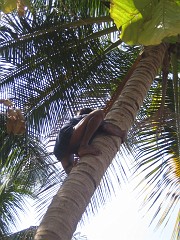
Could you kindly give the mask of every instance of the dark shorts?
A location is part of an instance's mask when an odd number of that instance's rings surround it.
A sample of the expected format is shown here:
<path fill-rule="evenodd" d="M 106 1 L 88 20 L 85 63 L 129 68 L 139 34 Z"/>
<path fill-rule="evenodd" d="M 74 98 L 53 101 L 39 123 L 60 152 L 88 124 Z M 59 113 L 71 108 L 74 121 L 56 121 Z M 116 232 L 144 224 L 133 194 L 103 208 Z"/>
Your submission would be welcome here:
<path fill-rule="evenodd" d="M 56 139 L 56 141 L 54 149 L 54 154 L 59 161 L 61 161 L 65 156 L 68 149 L 68 148 L 73 131 L 73 126 L 67 126 L 60 130 L 60 131 Z"/>

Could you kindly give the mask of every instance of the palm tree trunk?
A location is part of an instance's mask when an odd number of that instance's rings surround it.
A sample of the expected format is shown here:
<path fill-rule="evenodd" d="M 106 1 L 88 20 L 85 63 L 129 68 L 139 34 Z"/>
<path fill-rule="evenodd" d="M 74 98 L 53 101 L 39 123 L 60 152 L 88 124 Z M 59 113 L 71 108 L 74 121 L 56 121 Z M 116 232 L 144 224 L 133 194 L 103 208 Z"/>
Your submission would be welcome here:
<path fill-rule="evenodd" d="M 35 240 L 70 240 L 74 232 L 81 217 L 90 201 L 93 194 L 100 182 L 105 172 L 112 161 L 112 160 L 119 149 L 121 142 L 120 138 L 109 136 L 97 136 L 92 143 L 102 150 L 102 155 L 98 156 L 86 156 L 81 159 L 79 164 L 75 167 L 73 169 L 67 179 L 53 199 L 39 227 L 35 236 Z M 168 47 L 165 43 L 158 46 L 145 48 L 142 58 L 131 77 L 128 81 L 118 99 L 114 104 L 111 110 L 106 117 L 107 120 L 115 124 L 124 130 L 129 130 L 135 119 L 136 115 L 146 96 L 148 91 L 162 64 L 163 58 Z"/>

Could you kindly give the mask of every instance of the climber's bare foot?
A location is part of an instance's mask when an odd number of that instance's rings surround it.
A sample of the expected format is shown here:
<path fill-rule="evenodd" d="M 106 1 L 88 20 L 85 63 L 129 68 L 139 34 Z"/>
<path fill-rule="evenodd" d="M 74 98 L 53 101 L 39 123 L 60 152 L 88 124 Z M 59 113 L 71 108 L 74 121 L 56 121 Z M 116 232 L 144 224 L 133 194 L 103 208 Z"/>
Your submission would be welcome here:
<path fill-rule="evenodd" d="M 79 150 L 78 148 L 78 153 L 79 157 L 81 157 L 88 154 L 96 155 L 100 155 L 102 152 L 97 148 L 91 145 L 86 145 L 88 146 L 80 146 Z"/>
<path fill-rule="evenodd" d="M 104 122 L 102 126 L 101 127 L 103 131 L 111 135 L 121 137 L 123 142 L 125 141 L 127 135 L 127 131 L 125 130 L 121 130 L 120 128 L 113 124 L 112 123 Z"/>

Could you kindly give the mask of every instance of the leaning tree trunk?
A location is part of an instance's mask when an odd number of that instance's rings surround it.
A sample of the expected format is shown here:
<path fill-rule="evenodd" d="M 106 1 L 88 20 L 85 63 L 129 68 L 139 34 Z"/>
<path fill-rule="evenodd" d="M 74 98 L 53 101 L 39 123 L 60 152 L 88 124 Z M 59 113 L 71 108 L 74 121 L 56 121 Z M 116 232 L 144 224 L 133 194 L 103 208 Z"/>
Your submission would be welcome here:
<path fill-rule="evenodd" d="M 102 155 L 98 156 L 84 156 L 76 167 L 74 167 L 67 179 L 53 199 L 39 227 L 35 236 L 35 240 L 70 240 L 74 232 L 81 217 L 90 201 L 93 194 L 100 182 L 109 165 L 111 164 L 112 160 L 119 149 L 121 142 L 120 138 L 109 136 L 97 136 L 92 143 L 102 150 Z M 126 84 L 121 94 L 112 107 L 110 112 L 107 114 L 106 119 L 110 122 L 114 123 L 122 129 L 128 131 L 134 122 L 136 115 L 146 96 L 148 91 L 162 64 L 163 58 L 168 47 L 166 44 L 162 44 L 154 47 L 146 47 L 141 60 L 137 66 L 134 72 Z"/>

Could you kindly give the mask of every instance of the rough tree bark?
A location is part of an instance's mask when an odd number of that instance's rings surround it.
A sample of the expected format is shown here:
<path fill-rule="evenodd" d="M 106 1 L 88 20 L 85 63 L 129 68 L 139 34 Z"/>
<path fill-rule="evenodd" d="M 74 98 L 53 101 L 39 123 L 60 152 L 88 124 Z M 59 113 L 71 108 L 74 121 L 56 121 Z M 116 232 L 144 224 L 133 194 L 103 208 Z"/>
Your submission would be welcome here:
<path fill-rule="evenodd" d="M 94 139 L 93 143 L 102 150 L 102 155 L 94 157 L 95 156 L 86 156 L 80 159 L 80 163 L 75 167 L 73 169 L 67 179 L 54 197 L 35 235 L 35 240 L 70 240 L 76 229 L 77 225 L 90 201 L 93 194 L 100 182 L 104 174 L 118 150 L 121 144 L 121 139 L 111 136 L 98 136 Z M 142 58 L 123 90 L 117 101 L 113 104 L 111 111 L 107 114 L 106 119 L 120 127 L 122 129 L 128 131 L 132 125 L 139 109 L 142 105 L 148 91 L 162 64 L 164 55 L 168 48 L 167 44 L 163 44 L 145 48 Z"/>

